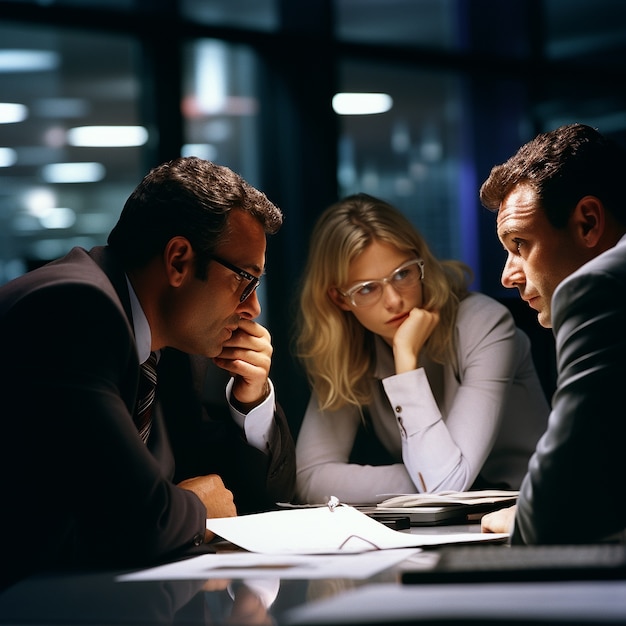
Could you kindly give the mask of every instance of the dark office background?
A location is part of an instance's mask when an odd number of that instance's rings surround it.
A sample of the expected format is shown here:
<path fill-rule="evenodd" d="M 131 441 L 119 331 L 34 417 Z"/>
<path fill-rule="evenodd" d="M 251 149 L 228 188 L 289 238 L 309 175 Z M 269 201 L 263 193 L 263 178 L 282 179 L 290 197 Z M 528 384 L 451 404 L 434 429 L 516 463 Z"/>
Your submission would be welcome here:
<path fill-rule="evenodd" d="M 0 284 L 76 246 L 90 247 L 104 242 L 127 196 L 151 166 L 182 154 L 195 154 L 231 167 L 264 191 L 285 213 L 284 228 L 268 242 L 267 274 L 260 292 L 264 322 L 274 338 L 275 352 L 272 376 L 296 432 L 309 393 L 290 350 L 295 295 L 312 223 L 323 208 L 347 192 L 366 191 L 398 205 L 424 233 L 438 256 L 463 259 L 475 270 L 475 288 L 506 301 L 535 343 L 535 357 L 549 394 L 552 369 L 551 336 L 498 280 L 505 255 L 496 239 L 493 215 L 479 206 L 477 191 L 493 164 L 503 161 L 536 133 L 573 121 L 588 123 L 626 144 L 626 2 L 617 0 L 0 0 Z M 387 94 L 389 108 L 379 113 L 346 115 L 333 108 L 333 95 L 346 92 Z M 83 137 L 87 126 L 104 126 L 104 140 Z"/>

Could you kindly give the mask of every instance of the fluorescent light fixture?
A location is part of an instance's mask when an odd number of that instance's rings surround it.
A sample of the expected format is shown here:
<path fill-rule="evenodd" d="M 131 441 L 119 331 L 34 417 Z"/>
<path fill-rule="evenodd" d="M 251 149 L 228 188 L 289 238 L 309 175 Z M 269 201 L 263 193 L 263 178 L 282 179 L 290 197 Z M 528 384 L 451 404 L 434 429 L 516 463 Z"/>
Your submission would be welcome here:
<path fill-rule="evenodd" d="M 41 172 L 42 178 L 49 183 L 87 183 L 98 182 L 104 178 L 106 171 L 102 164 L 95 162 L 81 162 L 73 163 L 56 163 L 43 166 Z"/>
<path fill-rule="evenodd" d="M 11 148 L 5 147 L 0 147 L 0 167 L 9 167 L 15 164 L 17 160 L 17 154 L 15 150 Z"/>
<path fill-rule="evenodd" d="M 5 49 L 0 51 L 0 73 L 28 72 L 52 70 L 59 66 L 59 57 L 58 53 L 52 51 L 19 49 Z"/>
<path fill-rule="evenodd" d="M 72 227 L 76 221 L 76 213 L 70 208 L 56 206 L 57 201 L 55 193 L 49 189 L 43 188 L 36 188 L 28 191 L 25 195 L 23 201 L 25 212 L 18 214 L 15 219 L 13 225 L 16 230 L 25 231 L 36 231 L 42 229 L 63 229 Z"/>
<path fill-rule="evenodd" d="M 47 229 L 60 229 L 69 228 L 74 225 L 76 218 L 76 214 L 72 209 L 63 207 L 50 208 L 46 213 L 39 215 L 39 220 L 42 226 Z"/>
<path fill-rule="evenodd" d="M 186 157 L 195 156 L 202 159 L 210 161 L 215 161 L 217 157 L 217 148 L 211 144 L 186 144 L 182 146 L 181 152 L 181 156 Z"/>
<path fill-rule="evenodd" d="M 389 111 L 393 105 L 393 100 L 388 94 L 380 93 L 338 93 L 333 96 L 332 103 L 333 110 L 340 115 L 366 115 L 383 113 Z"/>
<path fill-rule="evenodd" d="M 23 203 L 26 210 L 29 214 L 37 217 L 46 212 L 57 204 L 56 195 L 51 189 L 45 188 L 30 188 L 24 195 Z"/>
<path fill-rule="evenodd" d="M 227 47 L 222 41 L 203 41 L 196 45 L 195 52 L 196 56 L 195 63 L 196 68 L 194 78 L 198 104 L 202 114 L 217 114 L 223 112 L 227 94 Z"/>
<path fill-rule="evenodd" d="M 67 138 L 69 145 L 80 147 L 134 147 L 144 145 L 148 139 L 148 132 L 146 128 L 139 126 L 84 126 L 70 129 L 67 132 Z"/>
<path fill-rule="evenodd" d="M 16 123 L 25 120 L 28 116 L 28 109 L 25 105 L 17 103 L 12 103 L 0 102 L 0 123 Z"/>

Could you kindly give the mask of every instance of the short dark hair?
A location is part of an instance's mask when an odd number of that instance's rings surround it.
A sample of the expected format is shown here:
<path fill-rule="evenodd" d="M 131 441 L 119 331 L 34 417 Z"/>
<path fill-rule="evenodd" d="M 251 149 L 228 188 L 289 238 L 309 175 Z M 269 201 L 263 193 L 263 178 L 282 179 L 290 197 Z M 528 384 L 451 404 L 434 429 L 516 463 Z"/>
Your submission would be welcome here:
<path fill-rule="evenodd" d="M 141 267 L 164 250 L 166 243 L 176 236 L 183 236 L 189 240 L 197 257 L 196 272 L 201 279 L 205 277 L 209 257 L 227 234 L 228 215 L 232 209 L 240 209 L 253 215 L 263 226 L 266 234 L 273 234 L 280 228 L 283 218 L 281 211 L 263 194 L 230 169 L 196 157 L 181 157 L 162 164 L 152 169 L 144 178 L 127 199 L 117 223 L 108 237 L 108 245 L 116 251 L 126 269 Z"/>
<path fill-rule="evenodd" d="M 620 224 L 626 225 L 626 219 L 623 178 L 626 174 L 626 152 L 620 145 L 606 137 L 590 126 L 575 123 L 562 126 L 552 131 L 540 134 L 522 147 L 504 163 L 493 167 L 489 176 L 480 188 L 480 202 L 488 209 L 497 211 L 505 197 L 519 184 L 526 184 L 535 192 L 538 202 L 552 225 L 557 228 L 565 227 L 578 201 L 588 195 L 597 197 Z"/>

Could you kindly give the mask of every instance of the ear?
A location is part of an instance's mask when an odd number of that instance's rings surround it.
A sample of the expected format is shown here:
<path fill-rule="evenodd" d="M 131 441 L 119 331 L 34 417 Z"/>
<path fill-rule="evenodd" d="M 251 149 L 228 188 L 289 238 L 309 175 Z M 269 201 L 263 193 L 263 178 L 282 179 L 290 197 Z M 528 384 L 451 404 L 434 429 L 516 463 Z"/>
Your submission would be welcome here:
<path fill-rule="evenodd" d="M 342 310 L 348 311 L 352 309 L 347 302 L 345 297 L 334 287 L 333 287 L 328 290 L 328 294 L 332 302 Z"/>
<path fill-rule="evenodd" d="M 190 243 L 185 237 L 177 236 L 168 241 L 164 250 L 163 257 L 164 264 L 169 284 L 174 287 L 178 287 L 185 281 L 186 277 L 194 272 L 195 266 L 195 254 Z"/>
<path fill-rule="evenodd" d="M 596 196 L 585 196 L 579 201 L 574 210 L 571 218 L 575 236 L 585 248 L 593 248 L 597 245 L 604 233 L 605 229 L 605 210 L 601 201 Z"/>

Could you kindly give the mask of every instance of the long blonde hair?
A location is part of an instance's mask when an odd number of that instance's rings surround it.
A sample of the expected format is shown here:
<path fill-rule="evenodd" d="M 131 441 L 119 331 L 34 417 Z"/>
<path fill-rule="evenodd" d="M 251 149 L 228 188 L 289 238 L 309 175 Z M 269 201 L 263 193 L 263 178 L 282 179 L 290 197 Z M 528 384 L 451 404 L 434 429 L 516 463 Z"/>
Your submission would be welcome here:
<path fill-rule="evenodd" d="M 335 410 L 346 404 L 364 406 L 370 401 L 368 381 L 374 367 L 373 334 L 362 326 L 351 312 L 340 309 L 330 298 L 329 289 L 345 284 L 350 263 L 364 251 L 374 240 L 390 244 L 405 252 L 411 252 L 424 260 L 423 308 L 440 312 L 440 322 L 424 347 L 424 352 L 436 362 L 444 363 L 455 359 L 453 331 L 459 303 L 468 293 L 468 284 L 472 274 L 469 267 L 458 261 L 439 261 L 432 254 L 422 236 L 406 217 L 386 202 L 362 193 L 347 197 L 327 208 L 316 222 L 310 240 L 309 254 L 302 280 L 295 341 L 296 355 L 304 367 L 309 383 L 317 394 L 321 409 Z"/>

